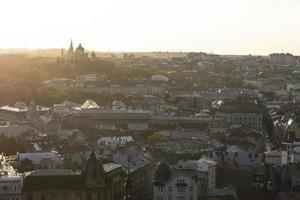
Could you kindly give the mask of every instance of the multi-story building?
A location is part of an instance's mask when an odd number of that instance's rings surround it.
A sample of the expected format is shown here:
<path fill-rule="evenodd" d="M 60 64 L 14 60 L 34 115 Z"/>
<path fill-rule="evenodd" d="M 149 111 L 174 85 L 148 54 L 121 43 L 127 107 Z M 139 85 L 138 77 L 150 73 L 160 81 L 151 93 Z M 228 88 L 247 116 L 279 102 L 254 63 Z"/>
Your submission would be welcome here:
<path fill-rule="evenodd" d="M 21 194 L 22 180 L 22 176 L 21 176 L 15 172 L 14 168 L 12 166 L 5 162 L 5 157 L 2 155 L 0 155 L 0 200 L 21 200 Z"/>
<path fill-rule="evenodd" d="M 202 126 L 223 127 L 223 125 L 227 123 L 224 119 L 220 117 L 206 116 L 189 117 L 179 116 L 165 115 L 157 113 L 157 115 L 149 110 L 133 109 L 126 108 L 125 106 L 122 106 L 122 109 L 118 109 L 120 105 L 114 106 L 113 104 L 113 108 L 102 108 L 97 105 L 93 100 L 88 100 L 79 107 L 67 109 L 65 114 L 69 116 L 65 122 L 70 126 L 78 128 L 79 127 L 97 127 L 98 125 L 102 126 L 106 125 L 116 127 L 126 127 L 132 130 L 144 130 L 148 128 L 148 126 L 165 125 L 169 125 L 190 126 Z M 60 115 L 64 115 L 61 112 Z"/>
<path fill-rule="evenodd" d="M 29 172 L 24 175 L 22 198 L 24 200 L 43 200 L 52 199 L 81 200 L 121 200 L 123 197 L 123 179 L 124 175 L 121 166 L 113 163 L 103 164 L 96 157 L 94 151 L 90 155 L 86 164 L 83 168 L 82 173 L 74 172 L 70 170 L 58 169 L 46 169 Z"/>
<path fill-rule="evenodd" d="M 250 129 L 262 130 L 262 118 L 263 118 L 262 114 L 254 113 L 219 113 L 216 115 L 225 117 L 225 118 L 230 124 L 235 125 L 239 125 L 243 127 L 243 128 Z"/>
<path fill-rule="evenodd" d="M 201 197 L 205 197 L 205 181 L 198 176 L 196 170 L 192 169 L 176 168 L 172 168 L 165 162 L 160 162 L 157 167 L 153 184 L 153 188 L 154 200 L 197 200 Z"/>
<path fill-rule="evenodd" d="M 185 162 L 181 163 L 179 163 L 180 168 L 189 169 L 195 169 L 197 172 L 198 176 L 204 179 L 206 183 L 207 187 L 207 189 L 212 189 L 216 188 L 216 180 L 217 180 L 216 176 L 217 166 L 217 162 L 204 157 L 198 160 L 189 160 Z"/>
<path fill-rule="evenodd" d="M 11 106 L 7 105 L 0 107 L 0 119 L 3 120 L 11 121 L 15 122 L 16 121 L 31 120 L 35 118 L 40 114 L 44 114 L 48 112 L 49 112 L 50 109 L 47 107 L 38 106 L 32 101 L 30 105 L 28 106 L 23 102 L 17 102 L 15 105 Z"/>
<path fill-rule="evenodd" d="M 21 186 L 22 180 L 22 176 L 16 174 L 14 175 L 8 175 L 0 176 L 0 199 L 3 200 L 21 200 L 21 192 L 22 184 Z"/>
<path fill-rule="evenodd" d="M 296 57 L 289 53 L 283 54 L 285 53 L 274 53 L 269 55 L 270 62 L 276 66 L 284 65 L 291 66 L 295 65 L 297 64 L 296 59 Z"/>
<path fill-rule="evenodd" d="M 137 200 L 142 199 L 144 200 L 151 199 L 152 193 L 152 182 L 154 167 L 152 160 L 149 154 L 144 152 L 138 147 L 133 146 L 129 148 L 120 148 L 113 156 L 113 162 L 119 164 L 129 173 L 130 170 L 130 173 L 132 189 L 132 200 Z"/>

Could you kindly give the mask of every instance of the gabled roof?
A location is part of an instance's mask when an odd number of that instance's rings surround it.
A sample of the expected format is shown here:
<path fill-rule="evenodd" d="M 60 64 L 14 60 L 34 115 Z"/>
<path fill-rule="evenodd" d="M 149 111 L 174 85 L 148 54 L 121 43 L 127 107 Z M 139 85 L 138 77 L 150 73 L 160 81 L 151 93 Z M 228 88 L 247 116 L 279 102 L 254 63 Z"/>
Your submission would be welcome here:
<path fill-rule="evenodd" d="M 81 105 L 82 110 L 83 109 L 89 109 L 100 108 L 94 100 L 88 99 Z"/>

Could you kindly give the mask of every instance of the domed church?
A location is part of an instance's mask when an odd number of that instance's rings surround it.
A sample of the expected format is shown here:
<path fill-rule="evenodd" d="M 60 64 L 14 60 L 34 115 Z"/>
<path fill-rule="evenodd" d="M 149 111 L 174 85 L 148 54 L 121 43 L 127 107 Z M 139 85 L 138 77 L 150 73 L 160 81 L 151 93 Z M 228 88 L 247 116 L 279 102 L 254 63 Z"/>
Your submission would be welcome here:
<path fill-rule="evenodd" d="M 81 43 L 80 42 L 78 46 L 74 51 L 73 42 L 71 39 L 70 45 L 67 51 L 67 53 L 65 56 L 63 48 L 61 52 L 61 56 L 64 60 L 65 59 L 69 61 L 77 61 L 81 60 L 88 59 L 88 53 L 85 52 L 85 48 L 83 47 Z"/>

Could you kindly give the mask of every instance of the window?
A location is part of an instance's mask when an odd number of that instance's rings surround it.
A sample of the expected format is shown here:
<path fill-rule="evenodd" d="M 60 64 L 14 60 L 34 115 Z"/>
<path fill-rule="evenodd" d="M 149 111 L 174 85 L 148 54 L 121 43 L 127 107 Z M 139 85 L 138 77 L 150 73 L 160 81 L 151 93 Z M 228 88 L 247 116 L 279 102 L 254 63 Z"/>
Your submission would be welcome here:
<path fill-rule="evenodd" d="M 163 192 L 163 187 L 162 186 L 158 186 L 157 189 L 158 192 Z"/>
<path fill-rule="evenodd" d="M 28 194 L 28 198 L 26 199 L 30 200 L 33 200 L 32 194 Z"/>
<path fill-rule="evenodd" d="M 172 195 L 168 196 L 168 200 L 172 200 L 172 196 L 170 196 Z"/>
<path fill-rule="evenodd" d="M 156 196 L 155 200 L 163 200 L 163 196 Z"/>
<path fill-rule="evenodd" d="M 81 200 L 81 194 L 76 194 L 76 199 L 74 200 Z"/>
<path fill-rule="evenodd" d="M 183 179 L 179 179 L 178 178 L 177 183 L 185 183 L 185 180 Z"/>
<path fill-rule="evenodd" d="M 41 200 L 46 200 L 46 196 L 43 192 L 41 195 Z"/>
<path fill-rule="evenodd" d="M 172 192 L 172 187 L 168 187 L 168 191 L 171 192 Z"/>
<path fill-rule="evenodd" d="M 179 196 L 178 195 L 177 200 L 185 200 L 185 197 L 183 196 Z"/>
<path fill-rule="evenodd" d="M 193 191 L 193 187 L 191 186 L 189 190 L 190 190 L 191 193 Z"/>
<path fill-rule="evenodd" d="M 177 187 L 177 192 L 185 192 L 185 188 L 183 187 Z"/>

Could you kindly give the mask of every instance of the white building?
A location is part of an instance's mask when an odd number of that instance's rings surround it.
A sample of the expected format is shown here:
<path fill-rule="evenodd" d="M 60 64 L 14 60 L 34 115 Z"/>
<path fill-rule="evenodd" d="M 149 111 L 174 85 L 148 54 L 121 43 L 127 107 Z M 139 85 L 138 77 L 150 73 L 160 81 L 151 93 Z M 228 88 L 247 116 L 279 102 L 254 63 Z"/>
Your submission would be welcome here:
<path fill-rule="evenodd" d="M 23 178 L 19 175 L 9 175 L 1 176 L 0 174 L 0 199 L 3 200 L 21 200 L 21 188 L 22 190 L 21 181 L 22 183 L 21 178 Z"/>
<path fill-rule="evenodd" d="M 281 166 L 294 163 L 299 164 L 300 162 L 300 144 L 299 142 L 287 143 L 283 142 L 281 151 L 280 149 L 277 150 L 265 152 L 265 163 L 272 165 L 272 164 L 275 165 Z"/>
<path fill-rule="evenodd" d="M 115 110 L 126 110 L 126 106 L 123 102 L 119 100 L 114 100 L 116 101 L 113 101 L 112 105 L 112 109 Z"/>
<path fill-rule="evenodd" d="M 151 80 L 154 81 L 161 81 L 166 82 L 170 79 L 169 78 L 163 75 L 153 75 L 152 77 L 151 75 Z"/>
<path fill-rule="evenodd" d="M 3 200 L 21 200 L 22 179 L 22 177 L 16 173 L 12 166 L 5 162 L 4 156 L 1 156 L 0 154 L 0 199 Z"/>
<path fill-rule="evenodd" d="M 133 140 L 132 136 L 122 136 L 118 137 L 102 137 L 97 140 L 97 144 L 99 145 L 103 145 L 108 146 L 112 148 L 114 148 L 118 146 L 123 146 L 127 144 L 127 143 L 131 143 L 134 142 L 134 138 Z"/>
<path fill-rule="evenodd" d="M 204 186 L 205 184 L 203 179 L 199 178 L 198 174 L 197 174 L 196 170 L 192 169 L 175 168 L 171 168 L 166 162 L 160 162 L 157 167 L 153 184 L 153 195 L 154 193 L 153 199 L 156 200 L 196 200 L 206 195 L 205 187 Z"/>

